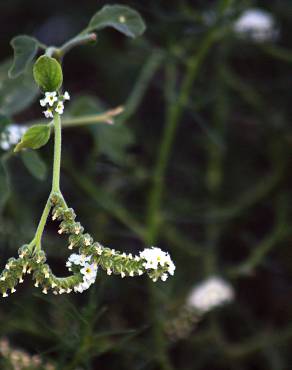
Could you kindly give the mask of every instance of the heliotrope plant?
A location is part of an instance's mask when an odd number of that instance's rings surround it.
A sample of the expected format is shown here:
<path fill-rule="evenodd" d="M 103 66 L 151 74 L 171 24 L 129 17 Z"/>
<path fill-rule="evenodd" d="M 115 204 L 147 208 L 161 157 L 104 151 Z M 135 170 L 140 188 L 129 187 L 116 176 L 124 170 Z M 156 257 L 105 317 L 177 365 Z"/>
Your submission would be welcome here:
<path fill-rule="evenodd" d="M 56 294 L 75 292 L 82 292 L 90 287 L 95 281 L 100 268 L 109 275 L 114 274 L 124 277 L 128 276 L 132 277 L 146 274 L 154 281 L 160 280 L 165 281 L 169 275 L 174 275 L 175 266 L 168 253 L 164 252 L 159 248 L 153 247 L 144 249 L 139 255 L 126 254 L 104 246 L 94 241 L 90 234 L 86 233 L 82 225 L 76 221 L 76 215 L 73 209 L 68 206 L 62 194 L 60 187 L 61 146 L 62 142 L 62 124 L 61 117 L 64 111 L 65 103 L 71 98 L 67 91 L 63 92 L 63 84 L 62 61 L 66 53 L 73 47 L 90 42 L 96 41 L 97 36 L 94 31 L 107 27 L 112 27 L 129 37 L 135 37 L 141 35 L 146 28 L 140 15 L 135 11 L 125 6 L 116 5 L 104 7 L 94 15 L 86 28 L 77 36 L 60 47 L 48 47 L 28 36 L 18 36 L 11 41 L 14 49 L 14 61 L 9 73 L 11 78 L 19 76 L 33 61 L 40 49 L 45 52 L 33 63 L 33 76 L 44 96 L 39 100 L 45 117 L 52 120 L 47 124 L 34 125 L 28 128 L 15 148 L 15 152 L 28 149 L 37 149 L 45 145 L 49 140 L 51 131 L 54 131 L 54 159 L 53 164 L 52 187 L 33 239 L 28 243 L 19 248 L 18 258 L 10 258 L 0 276 L 0 288 L 3 298 L 16 291 L 16 285 L 23 282 L 25 274 L 32 274 L 36 287 L 40 287 L 45 295 L 50 291 Z M 70 255 L 66 264 L 72 275 L 65 277 L 56 277 L 46 262 L 46 254 L 42 244 L 42 238 L 47 220 L 50 215 L 54 221 L 59 223 L 58 234 L 66 234 L 68 238 L 68 248 L 77 252 Z"/>

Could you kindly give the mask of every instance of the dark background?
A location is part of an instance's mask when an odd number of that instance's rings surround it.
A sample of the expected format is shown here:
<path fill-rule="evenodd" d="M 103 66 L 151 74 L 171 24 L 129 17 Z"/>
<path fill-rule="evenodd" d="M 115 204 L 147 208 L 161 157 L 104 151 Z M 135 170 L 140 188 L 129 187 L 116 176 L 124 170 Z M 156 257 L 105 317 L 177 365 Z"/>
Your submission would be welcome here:
<path fill-rule="evenodd" d="M 275 370 L 288 369 L 291 363 L 292 325 L 291 175 L 291 98 L 292 66 L 291 35 L 292 1 L 235 1 L 222 13 L 220 7 L 225 1 L 119 1 L 138 10 L 146 20 L 147 30 L 144 36 L 136 40 L 130 40 L 110 29 L 99 32 L 97 45 L 80 47 L 67 54 L 64 64 L 65 89 L 72 95 L 70 115 L 97 112 L 126 103 L 132 110 L 112 129 L 87 126 L 64 130 L 62 188 L 67 200 L 94 238 L 115 249 L 136 253 L 148 245 L 154 244 L 170 252 L 177 266 L 176 275 L 164 283 L 151 283 L 146 278 L 122 279 L 100 273 L 96 285 L 82 295 L 43 296 L 27 278 L 15 295 L 0 303 L 0 336 L 9 338 L 11 345 L 53 362 L 56 369 L 128 369 Z M 33 35 L 48 45 L 59 45 L 79 32 L 102 5 L 117 3 L 110 1 L 9 1 L 0 3 L 0 61 L 12 56 L 9 40 L 19 34 Z M 50 175 L 42 182 L 29 175 L 18 155 L 9 160 L 11 194 L 1 211 L 0 230 L 1 265 L 31 238 L 50 188 Z M 165 332 L 165 327 L 179 317 L 189 292 L 196 284 L 212 275 L 219 275 L 231 283 L 235 291 L 235 302 L 206 314 L 182 339 L 171 340 Z M 243 10 L 251 7 L 259 7 L 273 13 L 280 34 L 276 42 L 259 43 L 238 38 L 232 31 L 232 23 Z M 64 267 L 68 252 L 53 225 L 49 224 L 46 239 L 49 262 L 57 274 L 67 273 Z M 27 123 L 40 118 L 40 107 L 36 101 L 11 117 L 18 123 Z M 202 48 L 212 28 L 203 21 L 207 11 L 215 14 L 214 28 L 223 32 L 202 56 Z M 52 157 L 52 142 L 39 153 L 50 171 Z M 158 186 L 162 198 L 151 209 L 151 200 Z M 188 77 L 191 83 L 181 101 L 181 88 Z M 188 70 L 197 63 L 194 76 L 188 76 Z M 157 162 L 165 169 L 157 175 Z"/>

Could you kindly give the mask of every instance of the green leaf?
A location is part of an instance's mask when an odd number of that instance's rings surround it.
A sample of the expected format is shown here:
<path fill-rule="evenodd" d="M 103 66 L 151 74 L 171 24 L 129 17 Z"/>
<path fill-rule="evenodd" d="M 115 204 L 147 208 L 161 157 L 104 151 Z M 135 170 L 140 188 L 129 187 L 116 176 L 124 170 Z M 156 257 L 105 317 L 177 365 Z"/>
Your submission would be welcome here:
<path fill-rule="evenodd" d="M 38 89 L 33 79 L 31 68 L 28 68 L 23 74 L 18 77 L 14 79 L 8 78 L 8 70 L 12 60 L 8 60 L 0 65 L 0 114 L 8 116 L 11 116 L 20 112 L 29 106 L 33 102 L 36 97 L 38 93 Z"/>
<path fill-rule="evenodd" d="M 63 80 L 63 75 L 61 66 L 56 59 L 44 55 L 39 57 L 35 64 L 34 63 L 33 72 L 34 78 L 37 84 L 43 91 L 50 92 L 59 90 L 62 84 Z"/>
<path fill-rule="evenodd" d="M 35 57 L 38 51 L 39 43 L 36 39 L 25 35 L 21 35 L 12 39 L 11 45 L 14 50 L 14 58 L 12 66 L 9 70 L 8 74 L 10 78 L 15 78 L 22 74 Z"/>
<path fill-rule="evenodd" d="M 25 151 L 21 152 L 21 158 L 24 164 L 27 169 L 31 174 L 33 176 L 37 179 L 41 181 L 45 180 L 47 176 L 47 167 L 45 162 L 43 161 L 38 152 L 30 150 Z"/>
<path fill-rule="evenodd" d="M 93 16 L 89 23 L 89 24 L 85 31 L 90 32 L 108 27 L 111 27 L 117 30 L 127 36 L 134 38 L 143 34 L 146 28 L 145 24 L 142 18 L 138 12 L 126 6 L 120 5 L 109 5 L 105 6 Z"/>
<path fill-rule="evenodd" d="M 34 149 L 38 149 L 43 146 L 47 143 L 50 137 L 50 126 L 45 124 L 38 124 L 40 125 L 35 125 L 29 128 L 24 134 L 20 142 L 16 146 L 14 150 L 14 152 L 18 152 L 23 149 L 28 148 Z"/>

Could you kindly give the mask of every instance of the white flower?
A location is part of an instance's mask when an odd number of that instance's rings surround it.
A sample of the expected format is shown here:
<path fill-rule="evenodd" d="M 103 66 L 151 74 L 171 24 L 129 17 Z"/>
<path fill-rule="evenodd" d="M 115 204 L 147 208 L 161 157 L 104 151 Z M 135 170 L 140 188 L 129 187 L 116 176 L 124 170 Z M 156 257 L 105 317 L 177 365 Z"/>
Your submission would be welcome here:
<path fill-rule="evenodd" d="M 245 10 L 239 18 L 234 25 L 234 30 L 239 36 L 248 37 L 257 42 L 261 42 L 270 41 L 274 40 L 277 36 L 278 32 L 275 26 L 275 21 L 273 17 L 270 13 L 260 9 L 252 8 Z"/>
<path fill-rule="evenodd" d="M 83 281 L 74 287 L 74 291 L 77 292 L 81 293 L 85 290 L 86 290 L 95 282 L 98 268 L 96 264 L 94 263 L 89 263 L 91 259 L 91 257 L 74 253 L 70 255 L 66 264 L 70 271 L 73 264 L 76 265 L 83 267 L 79 270 L 83 276 Z"/>
<path fill-rule="evenodd" d="M 40 105 L 43 107 L 47 106 L 45 105 L 47 104 L 45 99 L 41 99 L 40 101 Z"/>
<path fill-rule="evenodd" d="M 168 253 L 167 253 L 156 247 L 150 247 L 152 248 L 147 248 L 140 252 L 140 258 L 142 258 L 146 260 L 145 264 L 144 262 L 144 267 L 147 269 L 156 269 L 160 266 L 163 267 L 167 265 L 168 267 L 168 272 L 172 275 L 173 275 L 175 268 L 175 266 Z"/>
<path fill-rule="evenodd" d="M 59 101 L 57 104 L 57 105 L 55 109 L 56 112 L 61 115 L 62 113 L 63 115 L 64 109 L 64 105 L 62 101 Z"/>
<path fill-rule="evenodd" d="M 83 282 L 74 287 L 74 291 L 77 292 L 81 293 L 86 290 L 90 287 L 90 284 L 87 282 Z"/>
<path fill-rule="evenodd" d="M 168 275 L 167 274 L 163 274 L 161 277 L 162 282 L 163 281 L 166 281 L 168 277 Z"/>
<path fill-rule="evenodd" d="M 13 145 L 17 144 L 25 132 L 26 132 L 27 128 L 26 126 L 22 126 L 15 124 L 9 124 L 4 130 L 1 134 L 0 137 L 0 148 L 5 151 L 10 149 Z"/>
<path fill-rule="evenodd" d="M 209 278 L 201 283 L 194 287 L 189 296 L 187 300 L 187 305 L 198 310 L 203 313 L 207 312 L 218 306 L 231 301 L 234 299 L 234 291 L 232 286 L 227 282 L 221 278 L 215 276 Z"/>
<path fill-rule="evenodd" d="M 84 254 L 80 255 L 79 256 L 79 265 L 83 266 L 88 262 L 89 262 L 91 258 L 90 256 L 82 255 Z"/>
<path fill-rule="evenodd" d="M 67 267 L 70 267 L 72 266 L 72 264 L 83 266 L 88 262 L 90 261 L 90 257 L 88 256 L 78 254 L 74 253 L 70 255 L 66 264 Z M 68 266 L 67 265 L 68 263 Z"/>
<path fill-rule="evenodd" d="M 66 90 L 63 96 L 64 100 L 70 100 L 70 96 L 68 92 Z"/>
<path fill-rule="evenodd" d="M 44 114 L 46 118 L 53 118 L 52 108 L 47 108 L 47 110 L 42 112 L 44 113 Z"/>
<path fill-rule="evenodd" d="M 43 107 L 47 105 L 47 104 L 52 107 L 57 100 L 58 100 L 57 93 L 55 92 L 45 92 L 45 98 L 40 100 L 40 105 Z"/>
<path fill-rule="evenodd" d="M 83 274 L 84 278 L 84 281 L 86 281 L 90 283 L 94 283 L 96 278 L 97 272 L 97 266 L 94 264 L 90 264 L 86 263 L 82 269 L 79 271 Z"/>

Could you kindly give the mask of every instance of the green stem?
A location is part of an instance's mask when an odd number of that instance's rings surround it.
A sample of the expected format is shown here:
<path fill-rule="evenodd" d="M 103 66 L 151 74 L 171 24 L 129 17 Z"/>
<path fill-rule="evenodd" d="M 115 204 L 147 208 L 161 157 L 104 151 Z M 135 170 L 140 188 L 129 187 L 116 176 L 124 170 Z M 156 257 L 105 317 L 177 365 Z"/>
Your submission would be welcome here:
<path fill-rule="evenodd" d="M 59 114 L 55 114 L 54 117 L 54 128 L 55 132 L 54 147 L 54 154 L 53 171 L 52 188 L 52 192 L 57 193 L 61 193 L 60 190 L 60 176 L 61 154 L 61 147 L 62 143 L 61 130 L 61 120 Z"/>
<path fill-rule="evenodd" d="M 176 102 L 171 102 L 171 103 L 167 112 L 167 120 L 163 135 L 162 141 L 158 155 L 156 166 L 154 171 L 153 184 L 149 199 L 148 216 L 148 228 L 149 232 L 148 239 L 148 244 L 152 244 L 156 242 L 157 235 L 159 227 L 159 213 L 164 186 L 164 178 L 167 167 L 176 132 L 182 116 L 184 109 L 187 104 L 192 87 L 200 69 L 200 67 L 206 55 L 216 38 L 216 34 L 213 29 L 203 41 L 197 53 L 191 56 L 187 64 L 187 70 Z"/>
<path fill-rule="evenodd" d="M 36 246 L 36 250 L 41 250 L 41 241 L 45 226 L 50 212 L 51 206 L 50 199 L 48 199 L 44 209 L 36 232 L 35 235 L 32 245 L 34 245 Z"/>
<path fill-rule="evenodd" d="M 55 114 L 54 117 L 55 141 L 54 142 L 54 152 L 53 171 L 52 188 L 51 193 L 57 193 L 61 195 L 60 188 L 60 175 L 61 153 L 61 120 L 59 114 Z M 44 230 L 51 208 L 50 196 L 46 204 L 44 209 L 34 238 L 31 244 L 36 246 L 36 250 L 41 250 L 41 241 Z"/>
<path fill-rule="evenodd" d="M 77 126 L 81 126 L 91 124 L 95 124 L 102 123 L 100 124 L 109 123 L 115 123 L 113 122 L 115 118 L 115 117 L 122 113 L 124 109 L 122 106 L 117 106 L 119 107 L 114 108 L 102 113 L 96 114 L 86 115 L 78 117 L 64 117 L 62 120 L 62 128 L 68 128 Z M 48 122 L 45 120 L 34 120 L 32 121 L 26 122 L 26 126 L 31 126 L 37 124 L 44 124 Z"/>
<path fill-rule="evenodd" d="M 87 44 L 87 43 L 96 41 L 97 37 L 95 33 L 89 33 L 91 34 L 80 35 L 70 40 L 61 46 L 58 50 L 58 57 L 61 58 L 73 48 L 77 46 Z"/>
<path fill-rule="evenodd" d="M 159 213 L 161 208 L 162 196 L 164 189 L 164 181 L 165 175 L 176 133 L 189 98 L 193 85 L 205 56 L 215 40 L 216 33 L 213 29 L 203 41 L 197 52 L 189 58 L 186 71 L 177 99 L 175 95 L 176 87 L 175 69 L 172 64 L 168 65 L 166 80 L 165 92 L 167 104 L 166 117 L 166 122 L 156 164 L 154 171 L 152 188 L 150 192 L 149 203 L 147 214 L 147 244 L 155 245 L 157 241 L 161 226 L 160 217 Z M 157 359 L 160 370 L 174 370 L 169 358 L 166 339 L 163 330 L 164 330 L 163 319 L 159 313 L 161 305 L 161 296 L 158 291 L 153 285 L 149 285 L 150 299 L 150 310 L 154 318 L 153 333 L 153 337 L 157 353 Z"/>

